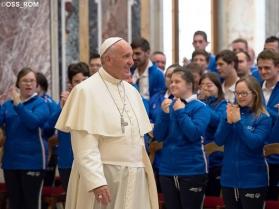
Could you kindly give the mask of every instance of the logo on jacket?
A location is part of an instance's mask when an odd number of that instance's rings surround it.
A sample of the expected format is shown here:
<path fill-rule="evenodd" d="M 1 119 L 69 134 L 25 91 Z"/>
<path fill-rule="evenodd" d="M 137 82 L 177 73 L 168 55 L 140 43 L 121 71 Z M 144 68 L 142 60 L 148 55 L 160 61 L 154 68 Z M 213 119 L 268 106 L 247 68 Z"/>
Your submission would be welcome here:
<path fill-rule="evenodd" d="M 247 126 L 247 129 L 253 131 L 254 131 L 255 128 L 252 126 Z"/>
<path fill-rule="evenodd" d="M 202 190 L 202 187 L 193 187 L 188 190 L 196 193 L 199 192 L 203 191 Z"/>
<path fill-rule="evenodd" d="M 253 199 L 257 198 L 256 199 L 260 198 L 261 194 L 259 193 L 254 193 L 256 194 L 251 193 L 247 193 L 246 192 L 245 197 Z"/>

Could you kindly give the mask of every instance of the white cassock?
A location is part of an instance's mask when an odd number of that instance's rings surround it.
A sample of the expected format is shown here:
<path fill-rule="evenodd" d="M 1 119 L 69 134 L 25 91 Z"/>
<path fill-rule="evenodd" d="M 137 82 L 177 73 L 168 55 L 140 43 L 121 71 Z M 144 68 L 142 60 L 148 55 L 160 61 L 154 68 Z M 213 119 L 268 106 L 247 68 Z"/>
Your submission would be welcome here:
<path fill-rule="evenodd" d="M 72 91 L 64 107 L 56 125 L 57 129 L 71 133 L 71 141 L 74 154 L 74 160 L 68 187 L 66 203 L 66 209 L 98 209 L 102 208 L 111 209 L 158 209 L 158 197 L 152 167 L 145 150 L 143 135 L 151 130 L 151 125 L 147 116 L 141 97 L 135 88 L 125 81 L 121 81 L 112 77 L 102 68 L 95 74 L 75 87 Z M 96 201 L 93 192 L 88 191 L 103 185 L 108 185 L 112 196 L 112 201 L 107 207 L 103 207 Z M 122 109 L 124 121 L 128 123 L 124 128 L 124 134 L 121 125 L 121 117 Z M 124 110 L 123 103 L 125 104 Z"/>

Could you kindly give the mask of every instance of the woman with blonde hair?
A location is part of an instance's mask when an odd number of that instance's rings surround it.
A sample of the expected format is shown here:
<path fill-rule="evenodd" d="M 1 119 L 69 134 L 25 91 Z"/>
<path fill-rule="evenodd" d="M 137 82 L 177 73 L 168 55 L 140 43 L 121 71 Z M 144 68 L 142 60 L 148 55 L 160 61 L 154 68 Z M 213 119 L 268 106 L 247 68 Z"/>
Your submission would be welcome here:
<path fill-rule="evenodd" d="M 269 135 L 271 127 L 271 120 L 263 104 L 262 98 L 262 94 L 260 86 L 255 78 L 250 76 L 248 77 L 242 78 L 237 81 L 235 87 L 236 104 L 227 104 L 226 117 L 220 121 L 215 137 L 216 144 L 220 145 L 224 145 L 224 157 L 223 166 L 221 174 L 221 185 L 225 204 L 227 209 L 260 209 L 264 208 L 264 203 L 268 182 L 268 167 L 265 159 L 263 155 L 263 146 Z"/>

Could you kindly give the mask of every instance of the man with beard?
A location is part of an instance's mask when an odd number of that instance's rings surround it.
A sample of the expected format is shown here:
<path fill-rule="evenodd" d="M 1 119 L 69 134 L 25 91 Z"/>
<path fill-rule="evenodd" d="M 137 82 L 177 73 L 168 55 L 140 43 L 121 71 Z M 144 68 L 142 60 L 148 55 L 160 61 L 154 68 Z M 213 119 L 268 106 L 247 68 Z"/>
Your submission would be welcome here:
<path fill-rule="evenodd" d="M 134 65 L 131 71 L 133 76 L 132 77 L 133 83 L 140 93 L 142 97 L 148 100 L 155 94 L 160 91 L 165 89 L 165 83 L 164 76 L 162 72 L 156 65 L 152 63 L 149 57 L 150 57 L 150 47 L 149 43 L 146 39 L 142 38 L 139 38 L 132 41 L 131 46 L 133 50 L 133 57 Z"/>

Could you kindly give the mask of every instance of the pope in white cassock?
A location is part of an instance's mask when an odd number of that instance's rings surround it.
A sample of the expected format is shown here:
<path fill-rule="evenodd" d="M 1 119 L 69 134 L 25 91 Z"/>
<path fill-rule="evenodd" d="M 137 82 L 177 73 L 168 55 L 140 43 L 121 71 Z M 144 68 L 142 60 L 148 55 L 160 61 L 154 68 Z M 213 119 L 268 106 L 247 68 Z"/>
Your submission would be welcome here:
<path fill-rule="evenodd" d="M 143 135 L 151 130 L 151 126 L 143 104 L 142 99 L 136 89 L 124 80 L 128 79 L 130 75 L 130 68 L 133 64 L 132 56 L 133 52 L 129 44 L 121 38 L 113 37 L 105 40 L 100 48 L 100 53 L 103 67 L 95 74 L 75 87 L 72 91 L 64 107 L 56 125 L 57 129 L 71 133 L 71 140 L 74 156 L 74 160 L 68 187 L 66 203 L 66 209 L 158 209 L 158 200 L 156 187 L 152 169 L 150 162 L 145 150 L 144 144 Z"/>

